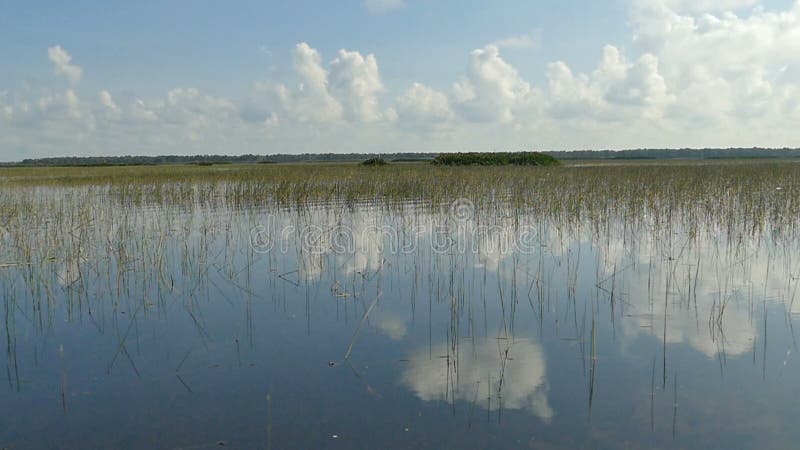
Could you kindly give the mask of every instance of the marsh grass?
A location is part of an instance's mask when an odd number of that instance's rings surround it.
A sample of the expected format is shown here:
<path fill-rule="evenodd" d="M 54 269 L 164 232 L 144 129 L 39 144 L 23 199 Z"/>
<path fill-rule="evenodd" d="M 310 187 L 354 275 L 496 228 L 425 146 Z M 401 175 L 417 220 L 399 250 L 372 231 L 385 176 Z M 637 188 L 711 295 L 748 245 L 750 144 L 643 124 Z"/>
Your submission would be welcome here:
<path fill-rule="evenodd" d="M 611 214 L 623 217 L 633 226 L 654 214 L 659 224 L 678 219 L 696 227 L 709 222 L 723 223 L 730 229 L 746 223 L 755 233 L 769 224 L 774 230 L 791 232 L 792 220 L 800 210 L 800 197 L 793 195 L 799 184 L 800 166 L 794 162 L 746 160 L 713 164 L 699 163 L 565 165 L 560 167 L 446 167 L 412 163 L 395 164 L 386 170 L 376 171 L 354 164 L 243 165 L 62 168 L 5 168 L 0 171 L 0 186 L 4 187 L 3 208 L 6 217 L 27 203 L 45 201 L 47 188 L 69 188 L 68 195 L 81 197 L 86 200 L 107 199 L 122 205 L 177 206 L 190 209 L 217 207 L 249 208 L 274 206 L 300 208 L 321 204 L 342 203 L 350 206 L 376 203 L 391 207 L 410 202 L 435 207 L 459 198 L 468 198 L 479 208 L 489 210 L 500 205 L 557 219 L 565 224 L 586 220 L 602 224 Z"/>

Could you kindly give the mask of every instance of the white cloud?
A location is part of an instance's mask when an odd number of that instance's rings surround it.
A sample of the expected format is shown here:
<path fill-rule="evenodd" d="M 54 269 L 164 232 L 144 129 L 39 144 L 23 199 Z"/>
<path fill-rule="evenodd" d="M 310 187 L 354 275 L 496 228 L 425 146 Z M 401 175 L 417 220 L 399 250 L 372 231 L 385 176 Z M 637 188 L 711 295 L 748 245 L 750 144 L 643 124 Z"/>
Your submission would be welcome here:
<path fill-rule="evenodd" d="M 559 61 L 548 65 L 547 75 L 549 80 L 550 102 L 549 111 L 557 118 L 568 118 L 583 115 L 591 115 L 601 111 L 602 105 L 602 95 L 591 85 L 588 77 L 584 75 L 575 75 L 566 63 Z"/>
<path fill-rule="evenodd" d="M 539 47 L 541 39 L 539 33 L 534 34 L 528 34 L 510 37 L 498 40 L 489 45 L 491 45 L 501 49 L 504 48 L 514 48 L 521 49 L 525 48 L 530 49 Z"/>
<path fill-rule="evenodd" d="M 379 120 L 382 116 L 379 110 L 377 95 L 384 89 L 380 76 L 377 62 L 375 56 L 371 54 L 365 57 L 356 51 L 349 51 L 342 49 L 331 63 L 330 83 L 331 91 L 343 106 L 347 117 L 352 120 L 368 122 Z"/>
<path fill-rule="evenodd" d="M 131 129 L 138 129 L 171 141 L 198 145 L 204 141 L 223 140 L 226 135 L 234 135 L 242 126 L 242 120 L 236 105 L 228 99 L 207 95 L 194 88 L 174 88 L 167 92 L 164 98 L 149 100 L 136 100 L 123 114 L 124 124 L 107 126 L 122 126 Z"/>
<path fill-rule="evenodd" d="M 0 91 L 0 118 L 3 118 L 7 120 L 11 119 L 14 113 L 14 107 L 7 103 L 8 91 Z"/>
<path fill-rule="evenodd" d="M 63 75 L 72 84 L 77 84 L 81 79 L 83 71 L 81 67 L 71 63 L 72 58 L 70 54 L 59 46 L 58 45 L 53 47 L 48 47 L 48 56 L 50 60 L 54 65 L 54 70 L 57 75 Z"/>
<path fill-rule="evenodd" d="M 674 101 L 674 96 L 669 93 L 664 78 L 659 72 L 659 59 L 651 54 L 644 54 L 634 63 L 628 62 L 615 46 L 605 46 L 600 66 L 590 75 L 580 74 L 576 76 L 565 62 L 552 63 L 548 65 L 548 76 L 550 92 L 549 103 L 549 110 L 556 118 L 591 117 L 601 121 L 620 120 L 632 117 L 642 117 L 648 119 L 657 119 L 663 116 L 665 108 Z"/>
<path fill-rule="evenodd" d="M 390 120 L 396 116 L 392 109 L 381 111 L 378 96 L 384 90 L 376 57 L 371 54 L 364 56 L 356 51 L 340 50 L 327 69 L 323 66 L 321 54 L 306 43 L 301 43 L 296 46 L 294 56 L 294 67 L 299 83 L 295 89 L 268 81 L 256 83 L 257 90 L 270 94 L 272 98 L 265 102 L 276 101 L 290 118 L 299 122 L 330 123 L 344 120 L 349 122 L 362 123 L 375 122 L 383 119 Z"/>
<path fill-rule="evenodd" d="M 468 120 L 488 122 L 492 121 L 507 122 L 514 120 L 516 111 L 529 106 L 536 96 L 534 89 L 519 74 L 516 69 L 500 57 L 499 50 L 496 46 L 489 45 L 481 49 L 474 50 L 471 54 L 466 77 L 456 83 L 453 88 L 454 103 Z"/>
<path fill-rule="evenodd" d="M 174 89 L 161 96 L 137 98 L 135 94 L 98 89 L 84 92 L 77 87 L 84 71 L 60 45 L 47 49 L 56 74 L 70 81 L 70 89 L 32 84 L 0 93 L 0 142 L 16 155 L 29 151 L 40 155 L 117 148 L 131 153 L 139 151 L 160 152 L 173 148 L 183 151 L 323 151 L 381 151 L 516 148 L 611 148 L 660 146 L 799 146 L 800 136 L 795 123 L 800 119 L 800 2 L 783 9 L 767 9 L 750 0 L 699 1 L 677 0 L 630 0 L 630 41 L 598 48 L 598 64 L 588 69 L 577 61 L 555 59 L 539 68 L 546 78 L 536 86 L 502 56 L 505 49 L 540 45 L 536 33 L 505 38 L 465 55 L 466 69 L 445 92 L 432 87 L 430 79 L 399 87 L 393 81 L 415 75 L 414 67 L 384 83 L 377 55 L 344 49 L 326 58 L 305 42 L 294 47 L 292 72 L 274 71 L 275 79 L 256 83 L 251 95 L 239 102 L 187 88 Z M 396 1 L 373 6 L 375 11 L 404 4 Z M 215 145 L 228 139 L 239 145 Z"/>
<path fill-rule="evenodd" d="M 103 107 L 112 112 L 117 113 L 121 110 L 120 109 L 113 99 L 112 95 L 106 90 L 102 90 L 98 93 L 100 102 Z"/>
<path fill-rule="evenodd" d="M 294 56 L 294 67 L 301 81 L 296 91 L 292 93 L 282 85 L 278 90 L 278 95 L 284 105 L 295 118 L 301 121 L 329 121 L 339 119 L 342 114 L 342 106 L 330 94 L 328 90 L 328 72 L 322 67 L 320 53 L 305 43 L 301 43 L 296 46 Z"/>
<path fill-rule="evenodd" d="M 137 121 L 157 121 L 158 117 L 157 113 L 152 109 L 141 99 L 136 99 L 130 107 L 129 113 L 131 118 Z"/>
<path fill-rule="evenodd" d="M 235 120 L 238 116 L 236 107 L 233 102 L 225 98 L 212 96 L 201 93 L 198 89 L 192 88 L 176 88 L 168 91 L 163 109 L 165 113 L 165 120 L 172 121 L 180 121 L 180 117 L 187 118 L 189 122 L 201 117 L 204 121 L 208 118 L 226 120 Z"/>
<path fill-rule="evenodd" d="M 97 128 L 97 121 L 91 110 L 91 104 L 81 100 L 77 92 L 72 89 L 57 91 L 44 88 L 38 89 L 29 88 L 0 99 L 0 145 L 4 150 L 3 158 L 10 160 L 20 159 L 24 157 L 49 156 L 73 152 L 75 148 L 84 153 L 88 146 L 93 145 L 94 134 Z"/>
<path fill-rule="evenodd" d="M 409 122 L 413 124 L 428 124 L 433 125 L 448 121 L 452 119 L 453 115 L 447 95 L 421 83 L 414 83 L 407 91 L 396 100 L 397 106 L 398 118 L 404 122 Z"/>
<path fill-rule="evenodd" d="M 675 93 L 677 100 L 672 110 L 673 118 L 687 117 L 706 128 L 713 126 L 734 127 L 743 120 L 764 121 L 766 125 L 782 129 L 780 124 L 798 113 L 792 106 L 797 100 L 798 76 L 787 72 L 787 68 L 800 67 L 800 1 L 789 10 L 776 12 L 756 9 L 746 16 L 739 16 L 733 13 L 705 14 L 679 13 L 671 3 L 647 2 L 634 10 L 633 21 L 636 34 L 634 40 L 639 48 L 657 54 L 665 82 Z M 746 7 L 749 2 L 737 2 Z"/>
<path fill-rule="evenodd" d="M 368 11 L 372 13 L 377 14 L 383 13 L 394 10 L 399 9 L 405 6 L 405 0 L 364 0 L 364 4 Z"/>
<path fill-rule="evenodd" d="M 74 90 L 69 89 L 62 93 L 50 93 L 42 95 L 36 102 L 36 109 L 30 112 L 37 113 L 39 117 L 47 119 L 54 119 L 60 117 L 67 117 L 75 119 L 79 119 L 83 114 L 80 108 L 80 100 Z"/>
<path fill-rule="evenodd" d="M 664 8 L 679 12 L 703 13 L 710 12 L 720 12 L 740 10 L 744 8 L 752 7 L 759 4 L 760 0 L 635 0 L 635 6 L 641 8 Z"/>

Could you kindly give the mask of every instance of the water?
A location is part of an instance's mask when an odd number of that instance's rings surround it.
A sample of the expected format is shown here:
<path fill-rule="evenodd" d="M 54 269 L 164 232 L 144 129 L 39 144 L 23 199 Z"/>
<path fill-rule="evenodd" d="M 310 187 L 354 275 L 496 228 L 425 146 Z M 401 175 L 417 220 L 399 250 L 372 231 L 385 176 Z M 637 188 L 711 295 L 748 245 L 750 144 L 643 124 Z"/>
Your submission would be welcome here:
<path fill-rule="evenodd" d="M 800 436 L 793 419 L 800 412 L 794 324 L 800 305 L 795 303 L 798 242 L 769 230 L 728 230 L 713 222 L 696 224 L 643 217 L 635 224 L 613 214 L 603 223 L 586 219 L 553 221 L 515 210 L 476 211 L 467 200 L 436 208 L 407 205 L 316 206 L 302 211 L 289 209 L 95 208 L 84 216 L 56 215 L 20 233 L 4 229 L 0 290 L 3 294 L 6 380 L 1 391 L 0 447 L 9 448 L 428 448 L 791 448 Z M 34 263 L 19 266 L 27 247 Z"/>

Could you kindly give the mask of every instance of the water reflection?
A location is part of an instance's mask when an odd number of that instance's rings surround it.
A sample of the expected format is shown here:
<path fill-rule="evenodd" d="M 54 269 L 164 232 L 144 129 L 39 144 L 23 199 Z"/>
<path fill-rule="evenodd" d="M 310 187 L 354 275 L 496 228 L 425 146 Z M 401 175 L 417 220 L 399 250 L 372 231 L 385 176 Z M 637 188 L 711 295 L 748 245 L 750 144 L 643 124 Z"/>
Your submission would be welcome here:
<path fill-rule="evenodd" d="M 134 424 L 137 435 L 166 435 L 175 422 L 175 407 L 190 424 L 170 445 L 177 448 L 195 446 L 194 437 L 219 430 L 251 439 L 237 448 L 265 447 L 259 426 L 273 417 L 276 447 L 330 447 L 334 433 L 342 447 L 383 448 L 387 441 L 408 447 L 461 447 L 517 448 L 533 435 L 558 447 L 612 447 L 623 439 L 645 448 L 655 440 L 712 435 L 695 424 L 713 420 L 719 430 L 736 434 L 724 421 L 755 411 L 764 423 L 788 424 L 799 408 L 790 401 L 796 398 L 793 323 L 800 308 L 796 299 L 798 241 L 754 233 L 724 233 L 677 221 L 671 226 L 645 219 L 633 226 L 623 217 L 610 217 L 605 228 L 590 220 L 548 221 L 527 213 L 490 210 L 455 218 L 431 208 L 388 209 L 371 204 L 345 209 L 325 205 L 305 210 L 212 211 L 184 212 L 167 209 L 140 209 L 124 214 L 102 207 L 70 233 L 50 225 L 6 230 L 0 268 L 8 387 L 0 393 L 0 400 L 18 413 L 15 426 L 0 430 L 0 448 L 8 442 L 47 447 L 34 433 L 42 419 L 74 447 L 91 424 L 85 419 L 93 410 L 117 419 L 146 412 L 159 421 Z M 170 447 L 133 438 L 126 444 L 109 432 L 93 441 L 95 447 L 125 448 Z M 458 411 L 510 412 L 490 424 L 468 423 L 470 414 L 450 414 Z M 753 442 L 764 442 L 768 425 L 757 424 L 747 433 Z M 265 224 L 267 232 L 264 248 L 254 245 L 252 230 Z M 774 438 L 780 443 L 791 442 L 797 433 L 786 428 Z M 706 441 L 685 440 L 675 447 L 698 448 Z M 666 434 L 658 434 L 665 417 L 675 423 Z M 220 408 L 227 412 L 225 425 L 214 426 Z M 616 416 L 619 410 L 636 410 L 634 417 Z M 721 406 L 710 412 L 697 399 Z"/>
<path fill-rule="evenodd" d="M 768 295 L 780 294 L 787 281 L 786 275 L 770 274 L 769 267 L 786 267 L 789 263 L 784 254 L 771 254 L 767 251 L 739 254 L 730 252 L 730 245 L 719 237 L 703 236 L 689 238 L 680 234 L 671 244 L 648 239 L 634 247 L 625 243 L 622 237 L 614 237 L 599 249 L 605 290 L 610 288 L 612 278 L 623 299 L 621 303 L 622 313 L 628 320 L 621 322 L 625 335 L 633 338 L 641 334 L 650 334 L 665 344 L 685 344 L 710 358 L 718 356 L 737 356 L 752 351 L 758 332 L 757 302 L 766 301 Z M 726 249 L 727 254 L 720 254 L 720 249 Z"/>
<path fill-rule="evenodd" d="M 458 253 L 458 262 L 449 261 L 438 269 L 458 271 L 477 269 L 484 274 L 493 274 L 537 300 L 588 296 L 610 302 L 625 319 L 620 322 L 623 335 L 633 339 L 640 335 L 651 335 L 668 345 L 685 344 L 708 357 L 740 355 L 752 351 L 758 335 L 758 318 L 754 316 L 756 298 L 788 301 L 794 281 L 786 276 L 793 272 L 791 253 L 748 247 L 721 234 L 689 232 L 678 227 L 663 230 L 646 223 L 634 229 L 616 222 L 602 235 L 590 227 L 555 228 L 526 217 L 485 216 L 480 220 L 458 221 L 430 212 L 411 211 L 412 220 L 375 208 L 364 208 L 340 216 L 325 210 L 308 212 L 298 223 L 295 217 L 284 217 L 283 228 L 313 225 L 306 234 L 284 235 L 283 247 L 293 248 L 300 259 L 298 263 L 300 278 L 309 283 L 318 282 L 326 268 L 334 275 L 346 279 L 355 275 L 367 278 L 381 271 L 385 265 L 404 260 L 422 266 Z M 397 341 L 405 335 L 405 325 L 397 320 L 383 319 L 376 324 L 386 335 Z M 800 311 L 800 301 L 785 305 L 793 312 Z"/>
<path fill-rule="evenodd" d="M 449 345 L 442 344 L 429 348 L 420 349 L 410 355 L 408 365 L 401 377 L 401 382 L 418 397 L 424 401 L 465 402 L 488 410 L 503 409 L 526 410 L 546 422 L 550 422 L 555 413 L 548 402 L 547 367 L 542 347 L 532 340 L 522 339 L 509 342 L 503 339 L 493 339 L 474 344 L 462 346 L 458 355 L 452 354 Z"/>
<path fill-rule="evenodd" d="M 392 313 L 386 312 L 377 312 L 373 317 L 374 324 L 379 331 L 386 336 L 395 341 L 400 341 L 406 336 L 407 330 L 406 320 Z"/>

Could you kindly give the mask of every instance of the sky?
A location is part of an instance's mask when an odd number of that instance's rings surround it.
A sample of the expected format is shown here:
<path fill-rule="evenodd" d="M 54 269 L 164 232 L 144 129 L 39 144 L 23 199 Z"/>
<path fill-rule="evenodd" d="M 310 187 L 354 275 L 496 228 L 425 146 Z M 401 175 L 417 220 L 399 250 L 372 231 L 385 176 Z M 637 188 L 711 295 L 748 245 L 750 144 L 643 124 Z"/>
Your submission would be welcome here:
<path fill-rule="evenodd" d="M 0 0 L 0 161 L 53 156 L 282 153 L 551 150 L 710 147 L 800 147 L 800 0 L 312 0 L 280 1 L 142 0 L 134 2 L 79 0 L 73 2 Z"/>

